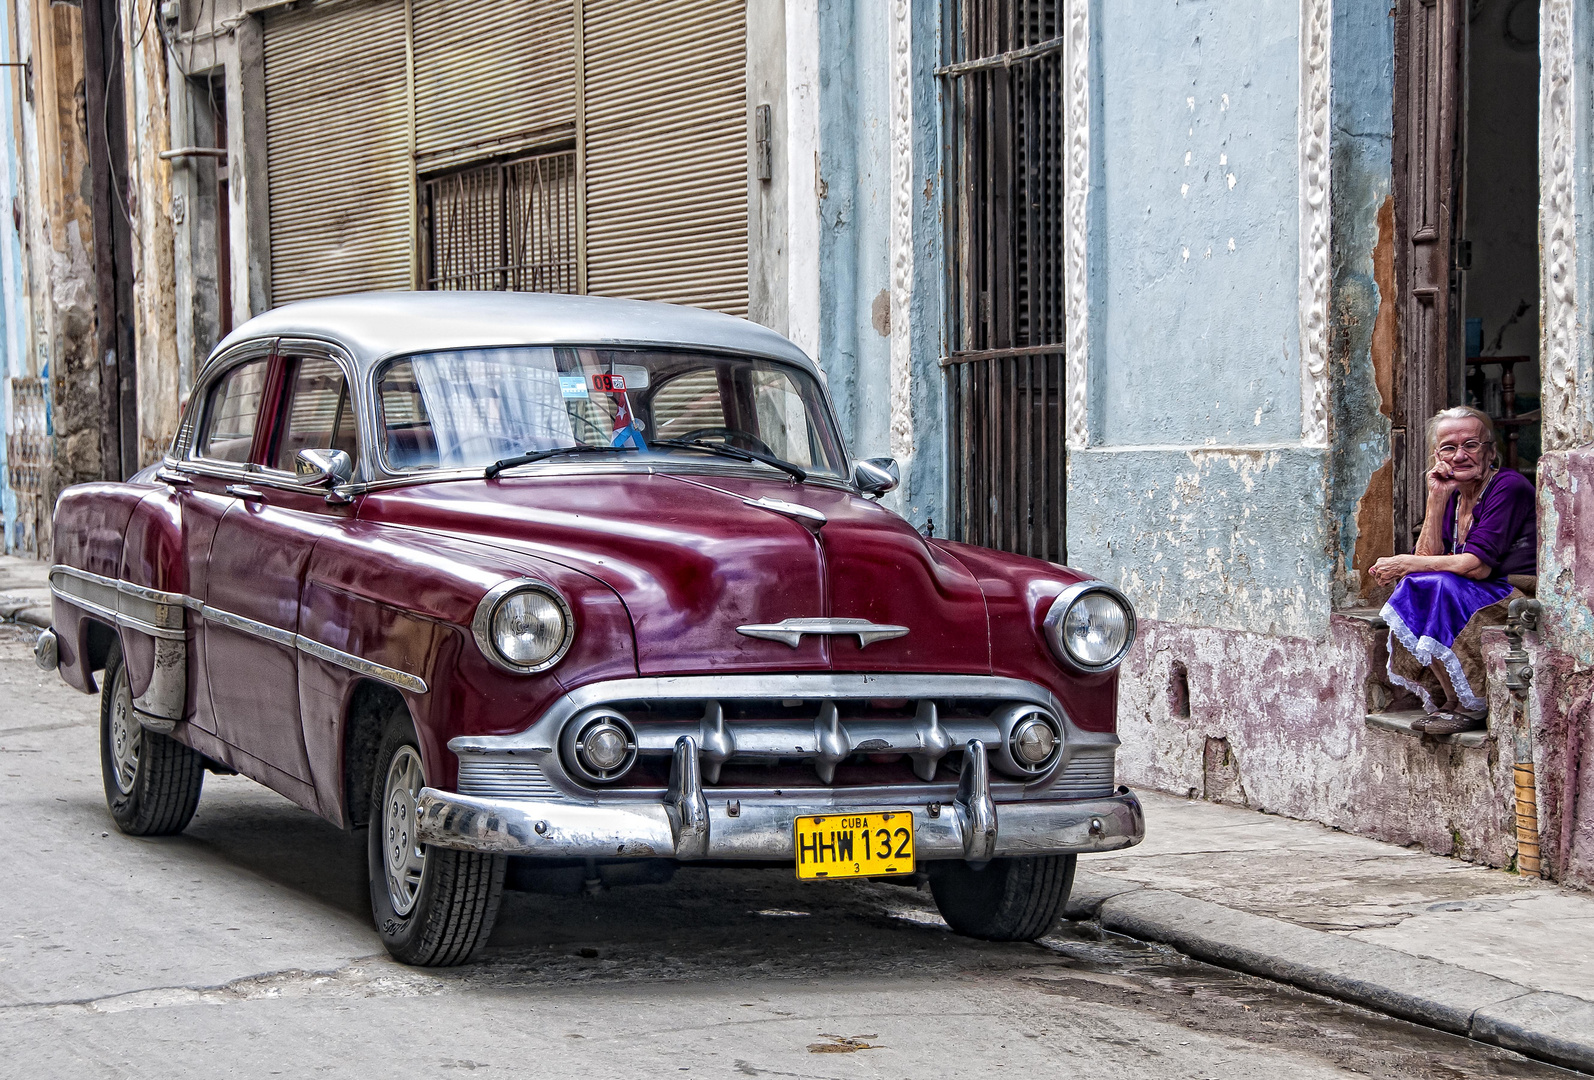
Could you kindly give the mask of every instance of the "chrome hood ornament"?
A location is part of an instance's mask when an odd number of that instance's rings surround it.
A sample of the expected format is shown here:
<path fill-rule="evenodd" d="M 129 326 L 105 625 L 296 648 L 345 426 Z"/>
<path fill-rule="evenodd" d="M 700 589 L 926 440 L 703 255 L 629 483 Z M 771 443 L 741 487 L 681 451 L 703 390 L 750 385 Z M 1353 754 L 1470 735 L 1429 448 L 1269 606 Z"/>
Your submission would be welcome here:
<path fill-rule="evenodd" d="M 805 634 L 848 636 L 856 636 L 861 650 L 874 642 L 902 637 L 909 633 L 909 628 L 903 626 L 873 623 L 866 619 L 852 618 L 788 618 L 779 623 L 765 624 L 750 624 L 737 627 L 737 631 L 745 636 L 782 642 L 796 649 Z"/>

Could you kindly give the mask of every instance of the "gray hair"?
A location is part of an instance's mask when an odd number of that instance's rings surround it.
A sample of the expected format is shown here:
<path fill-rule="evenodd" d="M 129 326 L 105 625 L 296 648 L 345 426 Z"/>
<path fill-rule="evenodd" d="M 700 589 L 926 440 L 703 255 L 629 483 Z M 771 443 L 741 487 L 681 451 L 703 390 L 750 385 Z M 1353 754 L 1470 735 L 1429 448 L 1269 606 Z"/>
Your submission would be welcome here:
<path fill-rule="evenodd" d="M 1449 420 L 1472 419 L 1479 423 L 1484 433 L 1483 441 L 1491 450 L 1492 457 L 1496 436 L 1492 421 L 1488 414 L 1477 408 L 1465 405 L 1460 405 L 1441 410 L 1429 419 L 1425 427 L 1425 433 L 1430 460 L 1437 460 L 1437 449 L 1438 427 L 1443 422 Z"/>

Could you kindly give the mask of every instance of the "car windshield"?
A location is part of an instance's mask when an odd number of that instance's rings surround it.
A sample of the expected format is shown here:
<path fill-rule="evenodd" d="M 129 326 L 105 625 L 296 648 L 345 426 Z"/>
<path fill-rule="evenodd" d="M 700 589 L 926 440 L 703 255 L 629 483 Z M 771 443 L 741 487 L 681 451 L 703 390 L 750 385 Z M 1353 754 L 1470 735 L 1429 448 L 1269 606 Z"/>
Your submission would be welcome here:
<path fill-rule="evenodd" d="M 628 348 L 503 347 L 418 354 L 389 361 L 375 374 L 388 464 L 393 471 L 514 466 L 516 458 L 545 454 L 561 464 L 608 461 L 624 452 L 741 467 L 785 467 L 794 475 L 846 476 L 844 456 L 819 383 L 797 366 L 756 358 Z"/>

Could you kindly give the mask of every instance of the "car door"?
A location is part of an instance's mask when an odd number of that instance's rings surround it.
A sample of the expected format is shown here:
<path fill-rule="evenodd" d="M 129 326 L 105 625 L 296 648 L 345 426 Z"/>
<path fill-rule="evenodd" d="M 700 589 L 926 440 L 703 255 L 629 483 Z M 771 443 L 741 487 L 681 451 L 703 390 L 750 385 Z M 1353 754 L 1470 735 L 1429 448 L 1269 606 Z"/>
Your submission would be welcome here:
<path fill-rule="evenodd" d="M 309 557 L 317 541 L 350 514 L 347 502 L 300 481 L 294 463 L 300 449 L 340 449 L 357 456 L 347 376 L 337 359 L 319 347 L 282 342 L 262 419 L 263 435 L 254 442 L 255 466 L 247 483 L 230 488 L 237 501 L 220 518 L 211 550 L 207 607 L 207 650 L 212 669 L 211 692 L 223 738 L 246 753 L 306 783 L 315 783 L 302 726 L 298 680 L 300 594 Z"/>
<path fill-rule="evenodd" d="M 239 349 L 203 378 L 192 397 L 197 414 L 189 444 L 179 460 L 159 477 L 173 488 L 179 509 L 187 594 L 202 606 L 210 601 L 209 562 L 217 526 L 238 500 L 232 489 L 251 478 L 253 449 L 272 364 L 270 340 Z M 210 621 L 200 607 L 194 638 L 194 725 L 209 733 L 224 738 L 213 699 L 206 688 L 214 675 L 225 670 L 212 663 L 208 653 Z"/>

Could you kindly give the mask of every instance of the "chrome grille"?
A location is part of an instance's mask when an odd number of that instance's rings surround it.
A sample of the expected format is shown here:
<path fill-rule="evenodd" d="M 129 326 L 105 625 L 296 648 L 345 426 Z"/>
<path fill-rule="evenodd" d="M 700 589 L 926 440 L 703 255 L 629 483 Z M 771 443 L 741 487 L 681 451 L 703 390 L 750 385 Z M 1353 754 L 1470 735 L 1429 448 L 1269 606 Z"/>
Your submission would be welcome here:
<path fill-rule="evenodd" d="M 1102 797 L 1112 794 L 1115 777 L 1115 756 L 1111 753 L 1101 754 L 1078 754 L 1069 762 L 1051 790 L 1053 796 L 1066 799 L 1078 799 Z"/>
<path fill-rule="evenodd" d="M 462 757 L 459 766 L 458 788 L 459 794 L 472 796 L 529 799 L 561 798 L 563 794 L 550 783 L 537 762 L 479 757 L 473 755 Z"/>

